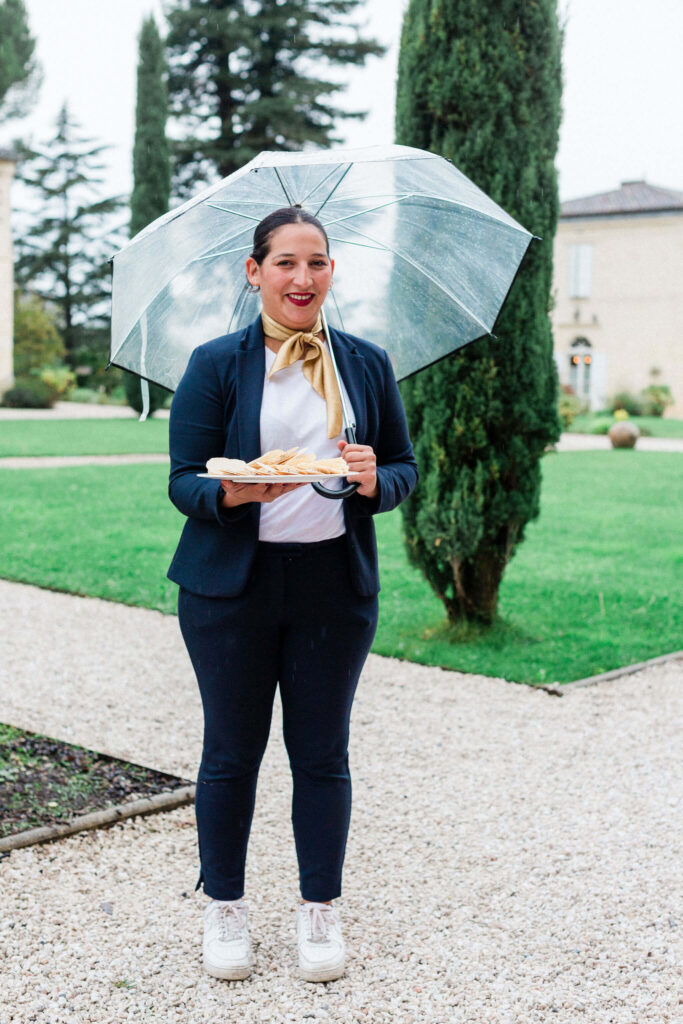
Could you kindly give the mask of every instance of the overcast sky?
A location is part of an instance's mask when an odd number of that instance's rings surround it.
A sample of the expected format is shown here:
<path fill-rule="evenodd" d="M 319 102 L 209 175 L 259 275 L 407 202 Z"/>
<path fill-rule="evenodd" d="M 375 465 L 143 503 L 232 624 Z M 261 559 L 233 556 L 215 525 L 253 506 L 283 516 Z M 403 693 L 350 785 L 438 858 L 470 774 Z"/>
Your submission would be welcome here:
<path fill-rule="evenodd" d="M 653 184 L 683 190 L 683 133 L 680 126 L 683 91 L 683 0 L 559 0 L 567 24 L 564 54 L 564 112 L 558 161 L 561 198 L 569 199 L 618 187 L 622 180 L 644 179 Z M 153 11 L 162 25 L 162 0 L 25 0 L 45 76 L 39 102 L 30 118 L 3 127 L 0 144 L 7 144 L 21 131 L 38 141 L 49 135 L 58 110 L 64 99 L 89 135 L 113 146 L 109 153 L 109 191 L 123 193 L 130 191 L 138 33 L 143 16 Z M 340 127 L 350 147 L 393 142 L 394 91 L 398 43 L 405 0 L 365 0 L 368 31 L 390 47 L 385 58 L 369 60 L 365 69 L 349 68 L 349 86 L 343 101 L 350 109 L 370 109 L 365 123 L 348 122 Z"/>

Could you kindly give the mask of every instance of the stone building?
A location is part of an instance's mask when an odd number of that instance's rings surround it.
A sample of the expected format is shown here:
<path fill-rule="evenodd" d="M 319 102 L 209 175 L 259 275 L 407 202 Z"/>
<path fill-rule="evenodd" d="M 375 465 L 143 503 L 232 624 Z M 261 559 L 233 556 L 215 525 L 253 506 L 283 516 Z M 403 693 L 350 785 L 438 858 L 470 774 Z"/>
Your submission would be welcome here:
<path fill-rule="evenodd" d="M 554 249 L 554 308 L 552 313 L 555 353 L 561 384 L 567 384 L 595 410 L 603 408 L 615 393 L 626 391 L 636 394 L 652 383 L 670 386 L 675 402 L 666 415 L 683 418 L 683 192 L 653 186 L 643 181 L 622 182 L 620 189 L 562 203 Z"/>
<path fill-rule="evenodd" d="M 9 388 L 13 381 L 13 360 L 12 356 L 13 344 L 13 258 L 10 222 L 10 189 L 14 171 L 14 161 L 12 153 L 6 150 L 0 149 L 0 395 Z"/>

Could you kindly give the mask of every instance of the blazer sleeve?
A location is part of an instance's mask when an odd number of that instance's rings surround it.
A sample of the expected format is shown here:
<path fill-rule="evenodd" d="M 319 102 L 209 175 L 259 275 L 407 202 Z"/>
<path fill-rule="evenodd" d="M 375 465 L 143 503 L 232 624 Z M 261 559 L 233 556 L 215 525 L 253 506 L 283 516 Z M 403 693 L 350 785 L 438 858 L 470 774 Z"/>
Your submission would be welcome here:
<path fill-rule="evenodd" d="M 213 359 L 205 347 L 201 346 L 192 352 L 188 365 L 175 393 L 171 407 L 169 426 L 169 448 L 171 463 L 168 492 L 170 499 L 180 512 L 189 517 L 206 520 L 216 520 L 222 525 L 227 526 L 246 515 L 250 506 L 245 504 L 232 509 L 223 509 L 221 505 L 223 491 L 218 481 L 199 478 L 196 474 L 206 472 L 207 459 L 223 454 L 225 446 L 224 421 L 224 398 L 220 380 Z"/>
<path fill-rule="evenodd" d="M 377 474 L 378 494 L 372 499 L 356 494 L 349 499 L 355 503 L 357 514 L 372 515 L 389 511 L 396 507 L 412 492 L 418 481 L 418 469 L 409 434 L 406 415 L 388 354 L 383 351 L 383 381 L 384 407 L 380 411 L 379 428 L 377 442 L 374 447 L 377 460 Z"/>

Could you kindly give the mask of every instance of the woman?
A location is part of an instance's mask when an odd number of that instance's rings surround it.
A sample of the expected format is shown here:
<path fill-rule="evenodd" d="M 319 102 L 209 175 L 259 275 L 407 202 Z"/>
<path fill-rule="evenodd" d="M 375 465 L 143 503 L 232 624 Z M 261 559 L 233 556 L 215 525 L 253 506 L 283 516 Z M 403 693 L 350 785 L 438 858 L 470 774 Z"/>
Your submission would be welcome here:
<path fill-rule="evenodd" d="M 302 900 L 296 915 L 300 975 L 310 981 L 332 980 L 343 975 L 345 954 L 339 917 L 331 902 L 338 897 L 350 816 L 351 786 L 348 764 L 349 717 L 356 686 L 375 633 L 379 585 L 373 515 L 394 508 L 415 487 L 417 471 L 400 397 L 386 352 L 368 342 L 333 330 L 332 341 L 349 408 L 353 410 L 359 444 L 343 440 L 338 394 L 318 317 L 335 269 L 325 231 L 318 220 L 298 207 L 276 211 L 257 226 L 246 270 L 251 287 L 260 291 L 263 313 L 250 327 L 199 346 L 193 353 L 171 404 L 169 498 L 188 519 L 168 574 L 179 586 L 179 624 L 198 679 L 204 710 L 204 747 L 197 782 L 196 808 L 201 869 L 198 884 L 211 899 L 204 913 L 203 966 L 215 978 L 247 978 L 253 965 L 244 893 L 244 869 L 259 767 L 268 739 L 275 688 L 280 683 L 284 736 L 293 778 L 292 816 Z M 324 499 L 307 484 L 242 484 L 198 478 L 209 458 L 223 455 L 250 461 L 269 449 L 304 446 L 321 458 L 342 455 L 360 486 L 352 496 L 339 500 Z"/>

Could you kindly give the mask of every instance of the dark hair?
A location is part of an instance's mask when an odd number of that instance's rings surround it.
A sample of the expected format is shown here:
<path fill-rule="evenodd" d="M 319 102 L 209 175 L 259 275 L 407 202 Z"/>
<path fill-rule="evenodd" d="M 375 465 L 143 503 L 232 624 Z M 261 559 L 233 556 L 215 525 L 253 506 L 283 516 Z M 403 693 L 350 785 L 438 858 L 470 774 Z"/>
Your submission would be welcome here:
<path fill-rule="evenodd" d="M 327 253 L 329 257 L 329 240 L 326 232 L 320 221 L 313 215 L 304 210 L 300 205 L 278 209 L 267 216 L 258 224 L 254 232 L 252 257 L 258 265 L 262 264 L 270 249 L 270 240 L 274 231 L 284 225 L 300 223 L 313 225 L 320 231 L 325 239 Z"/>

